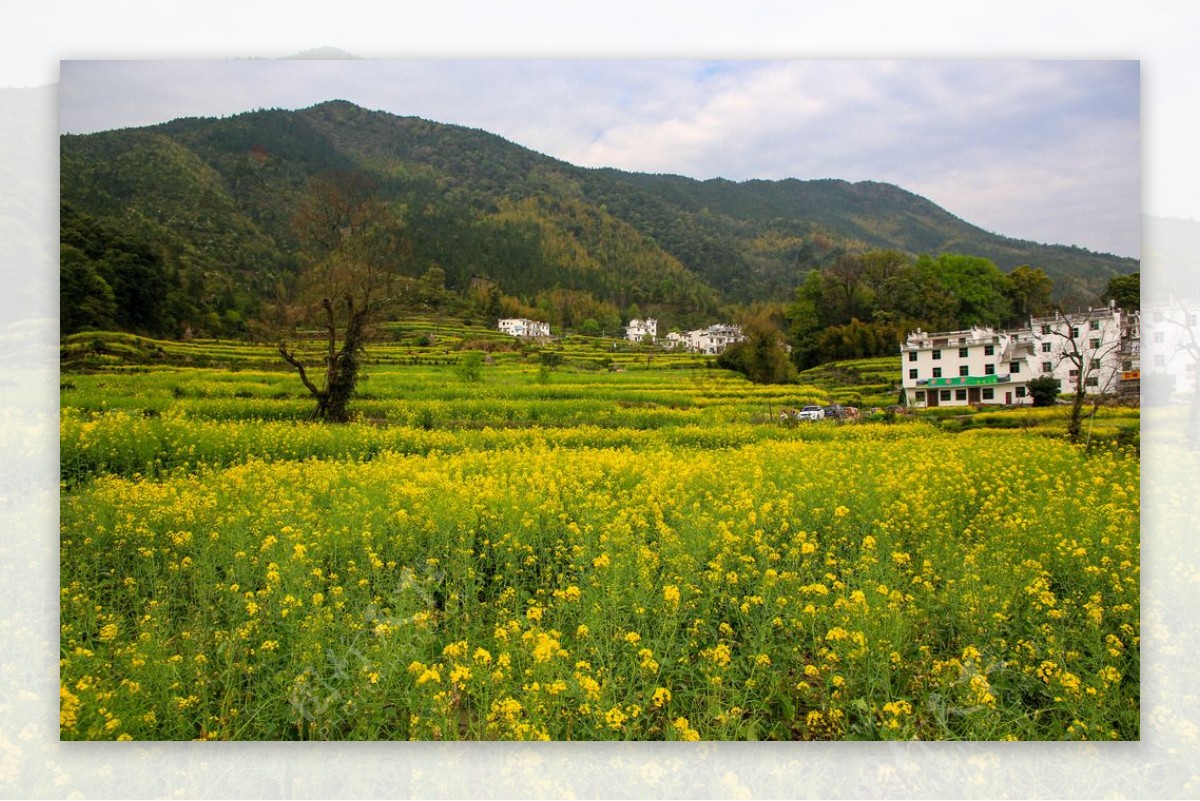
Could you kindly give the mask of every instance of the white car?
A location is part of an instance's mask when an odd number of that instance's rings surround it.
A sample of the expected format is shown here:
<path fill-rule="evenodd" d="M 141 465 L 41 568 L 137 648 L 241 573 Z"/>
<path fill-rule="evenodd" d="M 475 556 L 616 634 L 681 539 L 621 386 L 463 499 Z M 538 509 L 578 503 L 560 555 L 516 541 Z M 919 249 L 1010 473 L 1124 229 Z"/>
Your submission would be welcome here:
<path fill-rule="evenodd" d="M 811 405 L 802 408 L 798 415 L 800 420 L 819 420 L 825 418 L 824 410 L 821 406 Z"/>

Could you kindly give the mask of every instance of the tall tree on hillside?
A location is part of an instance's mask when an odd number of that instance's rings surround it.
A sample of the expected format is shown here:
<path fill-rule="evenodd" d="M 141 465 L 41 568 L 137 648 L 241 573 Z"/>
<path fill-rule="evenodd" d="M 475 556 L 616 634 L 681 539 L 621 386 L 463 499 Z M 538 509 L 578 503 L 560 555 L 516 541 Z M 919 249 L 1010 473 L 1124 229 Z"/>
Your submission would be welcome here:
<path fill-rule="evenodd" d="M 1140 271 L 1131 274 L 1114 276 L 1109 280 L 1106 289 L 1100 298 L 1104 302 L 1115 301 L 1117 307 L 1127 312 L 1140 311 Z"/>
<path fill-rule="evenodd" d="M 300 302 L 324 334 L 324 374 L 320 387 L 312 380 L 299 353 L 283 339 L 277 347 L 282 358 L 298 372 L 299 378 L 317 401 L 310 419 L 341 423 L 349 420 L 348 404 L 356 388 L 368 327 L 381 302 L 386 279 L 404 253 L 399 224 L 377 197 L 374 181 L 360 172 L 341 172 L 321 174 L 309 181 L 309 191 L 292 223 L 303 246 L 304 265 L 300 282 Z"/>
<path fill-rule="evenodd" d="M 1027 265 L 1019 265 L 1008 274 L 1011 285 L 1010 296 L 1014 318 L 1011 322 L 1020 325 L 1027 324 L 1028 318 L 1035 315 L 1040 315 L 1050 308 L 1053 285 L 1052 279 L 1040 268 L 1033 268 Z"/>
<path fill-rule="evenodd" d="M 789 383 L 795 378 L 795 369 L 789 359 L 785 338 L 768 310 L 760 310 L 743 323 L 742 328 L 744 339 L 727 347 L 718 358 L 718 366 L 740 372 L 756 383 Z"/>

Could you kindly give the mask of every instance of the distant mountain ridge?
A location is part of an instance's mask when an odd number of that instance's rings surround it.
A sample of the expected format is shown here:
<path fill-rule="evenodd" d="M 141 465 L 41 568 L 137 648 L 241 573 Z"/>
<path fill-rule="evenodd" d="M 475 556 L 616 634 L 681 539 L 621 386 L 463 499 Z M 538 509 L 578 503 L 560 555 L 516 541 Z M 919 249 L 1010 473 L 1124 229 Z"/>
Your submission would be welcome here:
<path fill-rule="evenodd" d="M 1095 299 L 1111 276 L 1138 271 L 1138 260 L 1003 237 L 972 226 L 924 198 L 888 183 L 831 180 L 733 181 L 582 168 L 520 146 L 485 131 L 364 109 L 337 99 L 297 111 L 257 110 L 225 118 L 186 118 L 152 126 L 61 137 L 61 200 L 67 207 L 157 244 L 177 279 L 248 313 L 274 277 L 295 270 L 296 240 L 290 224 L 311 177 L 329 170 L 360 170 L 375 177 L 382 197 L 399 210 L 414 248 L 407 269 L 416 277 L 436 266 L 445 272 L 447 287 L 462 288 L 478 277 L 496 281 L 505 293 L 529 297 L 551 288 L 585 292 L 618 305 L 689 315 L 711 314 L 725 304 L 787 300 L 809 270 L 828 264 L 838 253 L 890 248 L 910 253 L 960 252 L 987 257 L 1007 271 L 1022 263 L 1041 268 L 1054 279 L 1058 296 Z"/>

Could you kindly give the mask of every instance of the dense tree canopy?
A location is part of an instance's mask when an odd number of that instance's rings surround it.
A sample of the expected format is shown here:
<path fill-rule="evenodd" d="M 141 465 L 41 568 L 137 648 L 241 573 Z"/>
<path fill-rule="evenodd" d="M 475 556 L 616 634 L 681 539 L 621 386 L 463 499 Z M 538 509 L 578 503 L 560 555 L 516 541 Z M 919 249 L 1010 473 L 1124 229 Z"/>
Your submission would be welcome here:
<path fill-rule="evenodd" d="M 959 330 L 977 326 L 1010 327 L 1026 324 L 1029 315 L 1044 311 L 1049 302 L 1053 284 L 1043 270 L 1020 266 L 1008 275 L 987 258 L 953 253 L 913 258 L 891 250 L 870 252 L 860 255 L 840 254 L 823 269 L 809 271 L 786 312 L 795 363 L 803 369 L 830 360 L 892 355 L 907 331 L 920 327 L 930 330 Z"/>
<path fill-rule="evenodd" d="M 784 335 L 767 313 L 760 312 L 744 322 L 742 327 L 744 339 L 729 346 L 718 358 L 718 364 L 722 367 L 740 372 L 756 383 L 787 383 L 794 378 L 795 370 L 788 356 L 786 348 L 787 344 Z"/>
<path fill-rule="evenodd" d="M 1102 296 L 1103 302 L 1115 301 L 1118 307 L 1127 311 L 1140 311 L 1140 272 L 1127 275 L 1118 275 L 1110 279 L 1106 289 Z"/>
<path fill-rule="evenodd" d="M 194 311 L 176 272 L 170 271 L 159 251 L 136 235 L 118 230 L 64 205 L 61 209 L 60 242 L 60 329 L 67 334 L 90 329 L 119 329 L 156 336 L 178 336 L 181 321 Z"/>

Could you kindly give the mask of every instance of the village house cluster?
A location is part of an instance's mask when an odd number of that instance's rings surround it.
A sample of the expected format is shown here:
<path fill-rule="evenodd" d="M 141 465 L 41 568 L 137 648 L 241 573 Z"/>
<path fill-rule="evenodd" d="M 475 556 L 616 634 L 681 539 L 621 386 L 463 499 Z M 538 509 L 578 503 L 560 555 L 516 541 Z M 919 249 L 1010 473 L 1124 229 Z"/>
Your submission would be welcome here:
<path fill-rule="evenodd" d="M 740 325 L 716 324 L 704 328 L 683 332 L 671 331 L 662 340 L 662 346 L 667 349 L 682 350 L 709 355 L 719 355 L 730 345 L 744 338 Z M 626 339 L 636 342 L 657 342 L 657 319 L 632 319 L 626 326 Z"/>
<path fill-rule="evenodd" d="M 506 334 L 516 337 L 529 338 L 550 336 L 550 327 L 548 323 L 522 318 L 505 318 L 499 320 L 497 324 L 498 330 Z"/>
<path fill-rule="evenodd" d="M 1073 393 L 1081 377 L 1084 393 L 1138 396 L 1140 388 L 1140 315 L 1111 306 L 1084 311 L 1031 318 L 1029 327 L 1013 330 L 998 330 L 988 327 L 940 333 L 912 332 L 900 347 L 902 383 L 908 403 L 915 408 L 980 405 L 1018 405 L 1033 404 L 1028 382 L 1041 377 L 1053 377 L 1064 393 Z"/>
<path fill-rule="evenodd" d="M 665 339 L 664 346 L 670 349 L 681 349 L 709 355 L 717 355 L 723 352 L 729 345 L 742 340 L 744 336 L 740 326 L 725 324 L 715 324 L 706 328 L 683 332 L 670 332 Z"/>
<path fill-rule="evenodd" d="M 730 345 L 744 339 L 740 325 L 714 324 L 706 328 L 683 332 L 672 331 L 665 336 L 660 344 L 667 349 L 677 349 L 709 355 L 719 355 Z M 546 338 L 551 336 L 550 324 L 525 318 L 504 318 L 497 321 L 497 329 L 501 332 L 517 338 Z M 658 321 L 653 318 L 633 318 L 625 325 L 625 338 L 631 342 L 652 344 L 658 342 L 657 327 Z"/>

